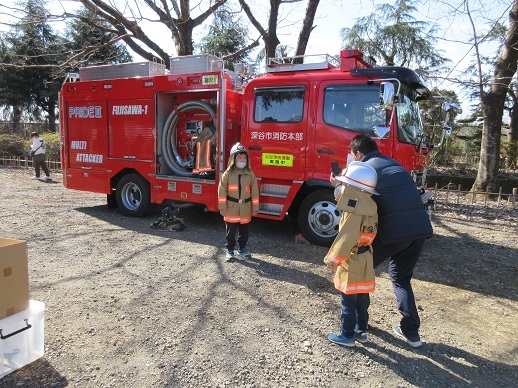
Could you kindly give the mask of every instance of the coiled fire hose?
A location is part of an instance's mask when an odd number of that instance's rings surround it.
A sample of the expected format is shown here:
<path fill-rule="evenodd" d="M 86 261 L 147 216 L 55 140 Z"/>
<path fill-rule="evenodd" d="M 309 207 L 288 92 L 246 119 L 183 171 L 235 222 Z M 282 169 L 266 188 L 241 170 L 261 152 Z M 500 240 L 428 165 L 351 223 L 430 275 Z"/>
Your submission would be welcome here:
<path fill-rule="evenodd" d="M 180 104 L 171 112 L 166 121 L 163 128 L 161 141 L 162 153 L 165 162 L 170 169 L 177 175 L 187 177 L 191 177 L 192 173 L 189 167 L 192 168 L 193 160 L 183 160 L 178 151 L 177 146 L 177 131 L 178 123 L 181 118 L 181 114 L 195 110 L 205 110 L 211 118 L 215 116 L 214 111 L 210 105 L 202 101 L 196 100 L 191 100 Z"/>

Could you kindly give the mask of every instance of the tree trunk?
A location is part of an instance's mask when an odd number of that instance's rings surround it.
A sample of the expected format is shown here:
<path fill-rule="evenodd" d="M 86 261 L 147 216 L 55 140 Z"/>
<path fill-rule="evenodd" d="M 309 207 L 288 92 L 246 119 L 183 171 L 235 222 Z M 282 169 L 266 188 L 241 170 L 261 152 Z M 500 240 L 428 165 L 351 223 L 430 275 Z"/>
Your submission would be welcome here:
<path fill-rule="evenodd" d="M 512 78 L 516 72 L 518 59 L 518 0 L 514 0 L 512 8 L 509 14 L 509 28 L 501 51 L 498 59 L 495 65 L 495 69 L 489 92 L 483 94 L 481 98 L 482 106 L 482 110 L 484 118 L 480 160 L 477 177 L 471 191 L 489 191 L 496 192 L 499 167 L 502 119 L 505 99 Z"/>
<path fill-rule="evenodd" d="M 309 0 L 302 28 L 299 36 L 296 50 L 295 55 L 304 55 L 306 50 L 310 35 L 314 27 L 313 24 L 318 5 L 320 0 Z"/>
<path fill-rule="evenodd" d="M 265 58 L 267 64 L 269 58 L 275 57 L 276 49 L 280 42 L 277 36 L 277 29 L 279 8 L 281 0 L 270 0 L 270 13 L 268 23 L 267 35 L 263 37 L 265 44 Z"/>
<path fill-rule="evenodd" d="M 17 133 L 20 129 L 21 120 L 22 114 L 22 110 L 20 106 L 15 105 L 13 106 L 12 121 L 12 127 L 13 133 Z"/>
<path fill-rule="evenodd" d="M 510 92 L 512 99 L 513 103 L 510 112 L 510 132 L 509 137 L 507 157 L 506 164 L 507 169 L 517 168 L 518 146 L 518 96 L 514 92 Z"/>
<path fill-rule="evenodd" d="M 49 107 L 48 114 L 49 128 L 50 132 L 55 133 L 56 131 L 56 102 L 53 98 L 51 101 L 50 99 L 48 105 Z"/>
<path fill-rule="evenodd" d="M 194 53 L 193 30 L 192 19 L 181 23 L 178 23 L 177 28 L 179 33 L 177 39 L 175 39 L 175 45 L 176 51 L 178 56 L 191 55 Z"/>

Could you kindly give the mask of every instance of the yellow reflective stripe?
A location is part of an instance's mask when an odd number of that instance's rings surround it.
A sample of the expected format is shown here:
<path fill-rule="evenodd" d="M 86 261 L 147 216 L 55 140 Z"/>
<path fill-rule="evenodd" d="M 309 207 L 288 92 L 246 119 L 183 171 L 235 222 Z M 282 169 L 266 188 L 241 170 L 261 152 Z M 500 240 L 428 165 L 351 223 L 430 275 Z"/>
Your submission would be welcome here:
<path fill-rule="evenodd" d="M 248 217 L 241 217 L 240 223 L 243 224 L 245 224 L 251 222 L 251 216 L 246 216 Z"/>
<path fill-rule="evenodd" d="M 367 293 L 375 291 L 375 281 L 367 282 L 346 283 L 342 283 L 338 277 L 334 277 L 334 282 L 335 288 L 342 292 L 346 294 L 350 294 Z"/>
<path fill-rule="evenodd" d="M 224 216 L 224 221 L 232 223 L 236 223 L 240 222 L 241 218 L 240 216 L 230 216 L 226 215 L 228 216 Z"/>
<path fill-rule="evenodd" d="M 343 262 L 348 260 L 348 258 L 339 256 L 333 252 L 334 251 L 329 250 L 326 256 L 331 262 L 338 266 Z"/>
<path fill-rule="evenodd" d="M 238 223 L 245 224 L 251 222 L 251 216 L 224 216 L 224 220 L 225 222 L 234 223 Z"/>
<path fill-rule="evenodd" d="M 362 233 L 360 237 L 359 243 L 363 243 L 367 245 L 371 245 L 375 237 L 375 234 L 363 233 Z"/>

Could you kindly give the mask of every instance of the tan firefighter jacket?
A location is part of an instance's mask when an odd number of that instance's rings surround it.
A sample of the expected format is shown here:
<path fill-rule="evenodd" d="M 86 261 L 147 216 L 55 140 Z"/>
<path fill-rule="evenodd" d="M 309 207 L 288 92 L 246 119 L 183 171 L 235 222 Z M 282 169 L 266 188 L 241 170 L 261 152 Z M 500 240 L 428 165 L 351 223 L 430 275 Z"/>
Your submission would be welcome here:
<path fill-rule="evenodd" d="M 258 186 L 255 175 L 250 167 L 249 156 L 247 159 L 247 166 L 242 170 L 240 175 L 239 170 L 234 163 L 234 155 L 230 155 L 228 166 L 222 176 L 218 188 L 218 209 L 227 211 L 224 217 L 224 222 L 245 224 L 251 221 L 253 211 L 257 212 L 259 209 L 259 193 Z"/>
<path fill-rule="evenodd" d="M 375 276 L 373 267 L 372 250 L 371 245 L 376 235 L 378 226 L 377 206 L 369 193 L 349 185 L 343 185 L 336 198 L 338 208 L 343 212 L 339 227 L 339 231 L 324 260 L 327 266 L 336 269 L 334 280 L 335 288 L 346 294 L 352 294 L 373 292 L 375 288 Z"/>

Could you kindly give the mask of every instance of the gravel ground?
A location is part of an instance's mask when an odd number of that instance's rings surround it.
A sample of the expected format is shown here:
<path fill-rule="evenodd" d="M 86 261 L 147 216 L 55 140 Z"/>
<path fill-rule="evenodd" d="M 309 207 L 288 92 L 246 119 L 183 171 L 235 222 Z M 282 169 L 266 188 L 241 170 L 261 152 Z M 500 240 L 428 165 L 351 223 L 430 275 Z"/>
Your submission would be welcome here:
<path fill-rule="evenodd" d="M 45 355 L 40 359 L 0 379 L 0 387 L 422 387 L 512 387 L 518 382 L 517 331 L 518 290 L 516 279 L 518 265 L 517 212 L 507 208 L 440 204 L 433 218 L 435 236 L 429 240 L 415 272 L 414 289 L 422 320 L 423 348 L 413 349 L 392 334 L 392 325 L 400 321 L 386 266 L 377 269 L 377 289 L 371 298 L 369 343 L 344 349 L 327 341 L 326 335 L 339 329 L 340 300 L 331 282 L 332 275 L 322 263 L 326 248 L 297 244 L 290 223 L 253 219 L 249 246 L 253 259 L 224 263 L 224 225 L 220 216 L 195 207 L 182 211 L 188 228 L 181 232 L 152 230 L 149 226 L 160 214 L 141 219 L 129 219 L 106 207 L 104 195 L 65 190 L 60 176 L 55 174 L 53 182 L 29 181 L 32 171 L 1 168 L 0 236 L 28 241 L 31 298 L 45 303 Z"/>

